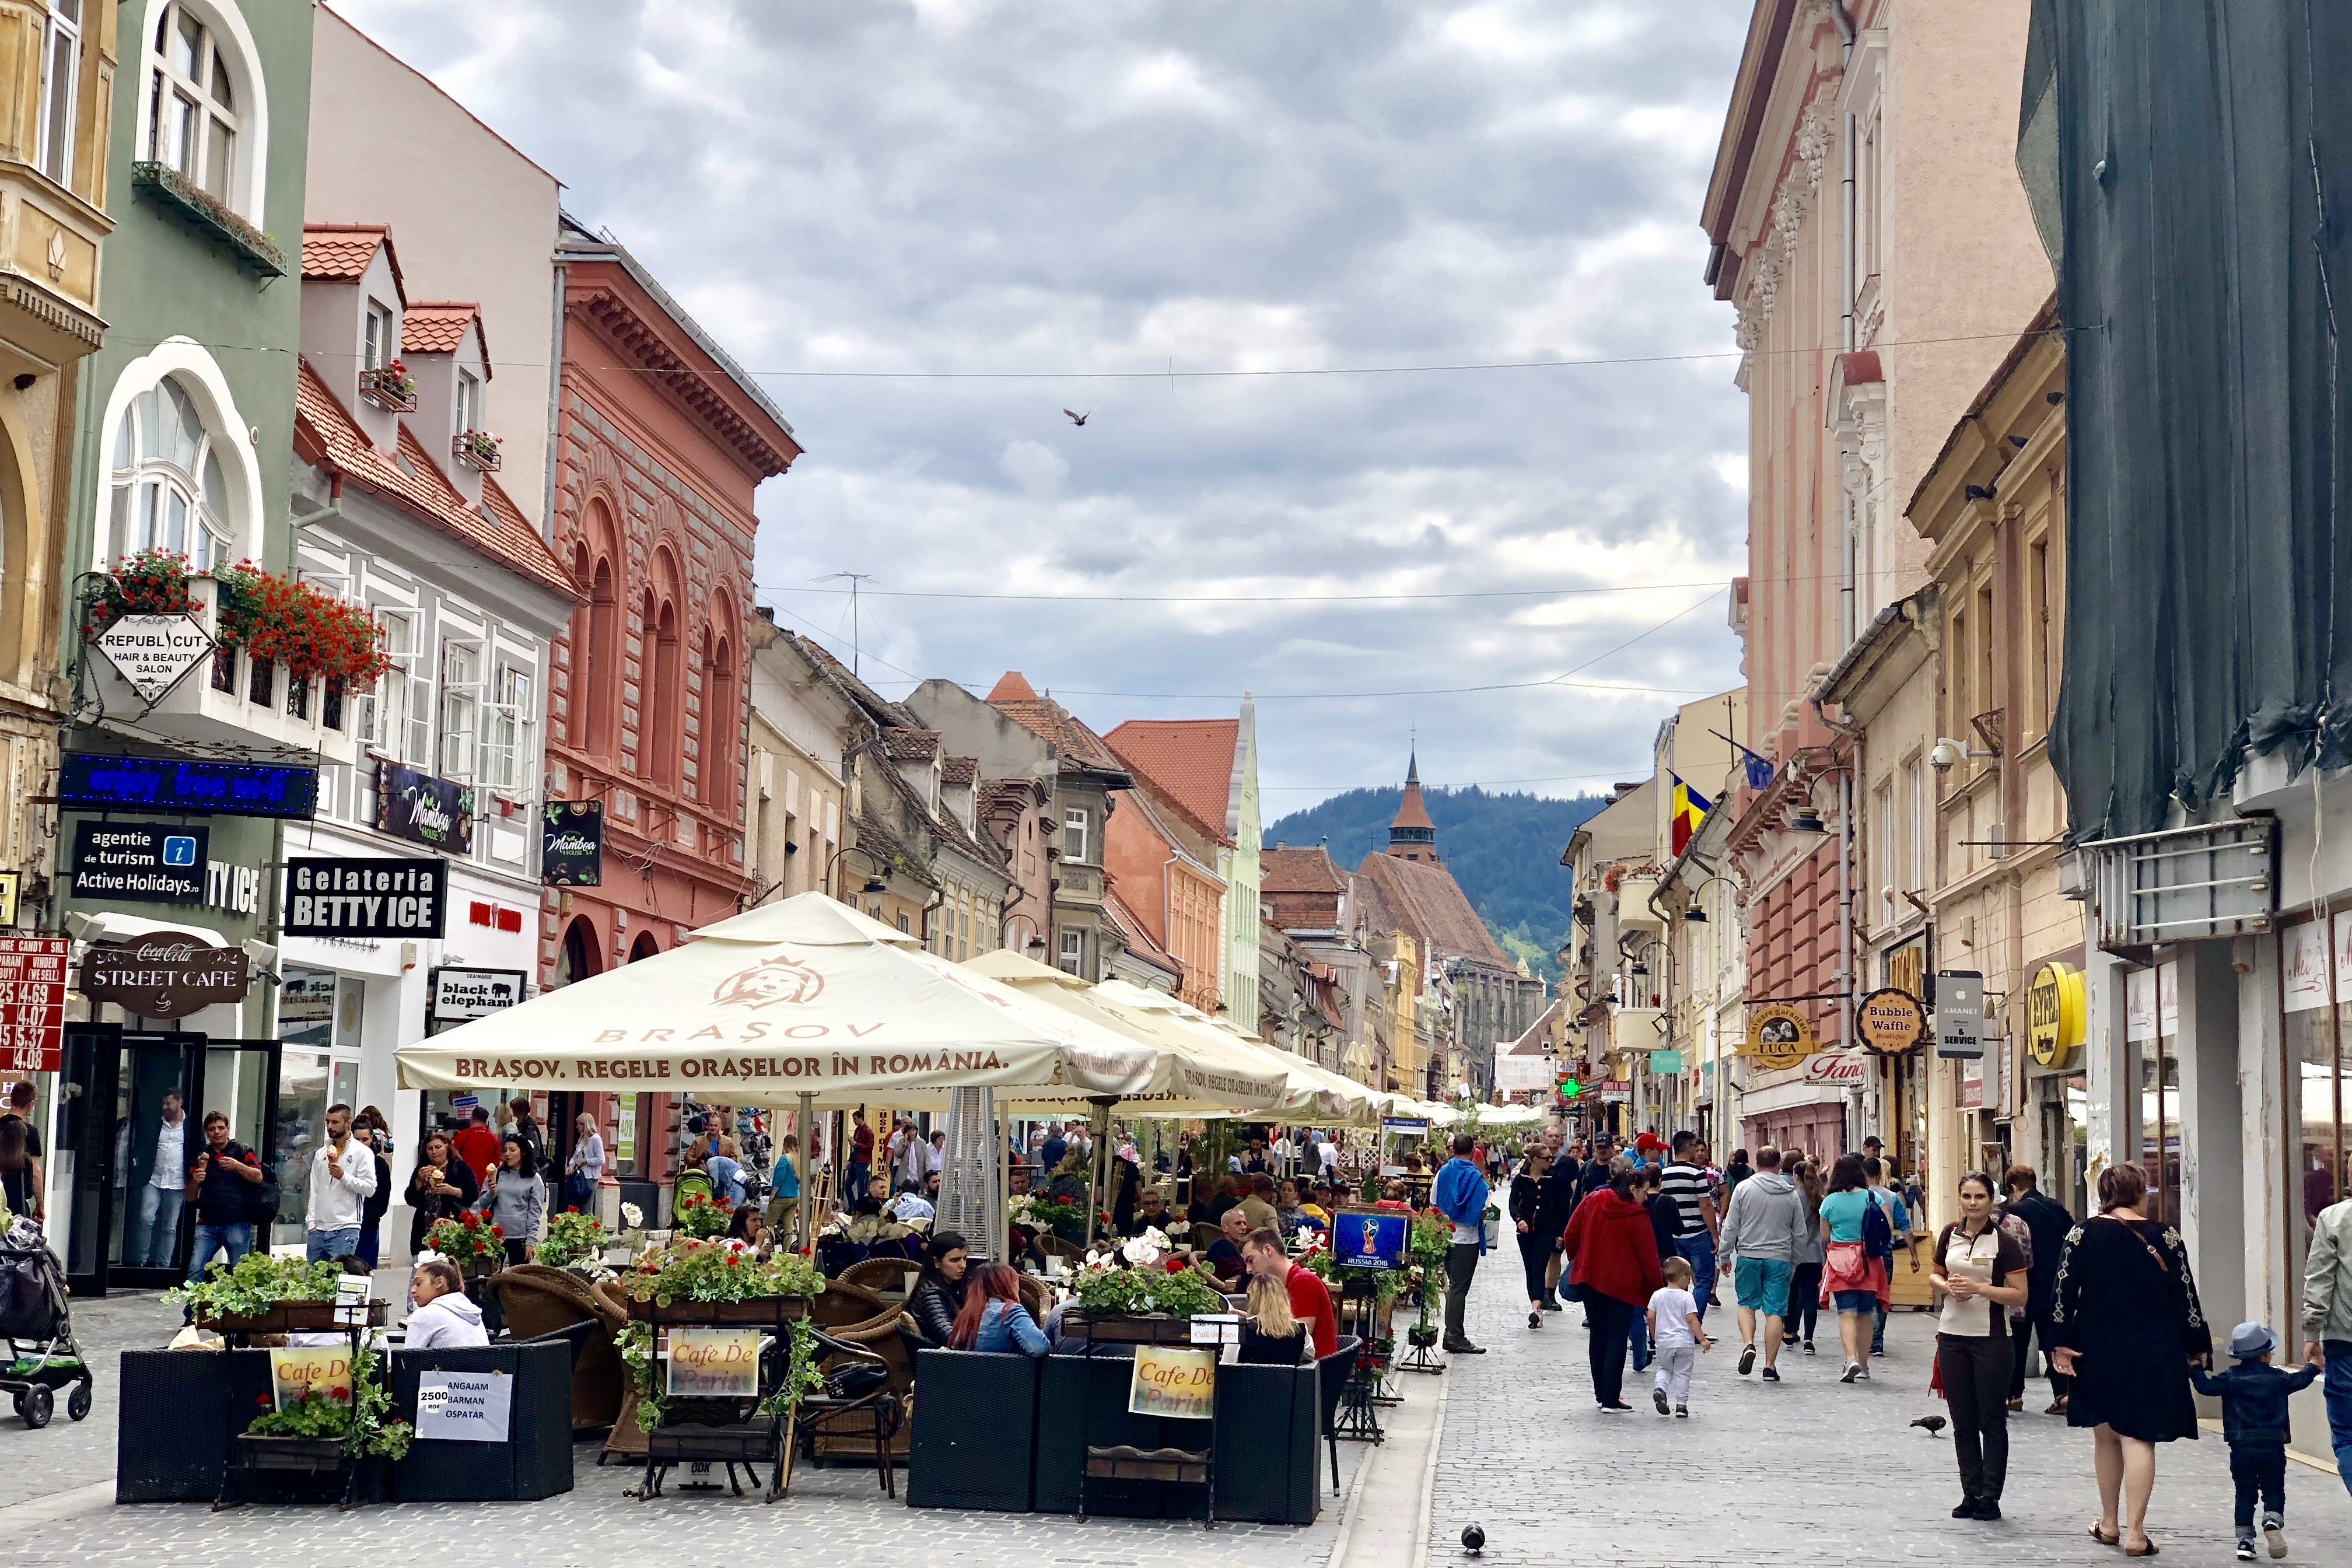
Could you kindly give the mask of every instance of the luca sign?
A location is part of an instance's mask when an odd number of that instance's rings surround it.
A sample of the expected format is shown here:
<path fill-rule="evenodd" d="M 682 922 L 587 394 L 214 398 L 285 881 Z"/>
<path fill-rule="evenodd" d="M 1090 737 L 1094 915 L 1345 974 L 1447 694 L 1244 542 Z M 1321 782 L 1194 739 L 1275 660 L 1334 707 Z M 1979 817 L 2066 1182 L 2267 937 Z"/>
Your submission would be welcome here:
<path fill-rule="evenodd" d="M 286 935 L 349 939 L 394 938 L 413 940 L 443 936 L 446 918 L 446 863 L 437 858 L 321 858 L 289 860 L 283 930 Z"/>
<path fill-rule="evenodd" d="M 377 824 L 380 831 L 460 857 L 470 854 L 473 826 L 473 798 L 470 791 L 457 784 L 385 761 L 379 771 Z"/>

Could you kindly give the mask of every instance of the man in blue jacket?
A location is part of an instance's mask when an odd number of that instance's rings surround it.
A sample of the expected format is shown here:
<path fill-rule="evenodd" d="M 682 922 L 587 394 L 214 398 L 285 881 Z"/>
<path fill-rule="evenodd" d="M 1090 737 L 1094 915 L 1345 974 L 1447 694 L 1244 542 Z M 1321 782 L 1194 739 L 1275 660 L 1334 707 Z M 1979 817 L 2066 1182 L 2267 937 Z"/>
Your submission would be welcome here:
<path fill-rule="evenodd" d="M 1479 1259 L 1485 1250 L 1485 1213 L 1489 1201 L 1489 1188 L 1471 1158 L 1477 1142 L 1470 1132 L 1458 1132 L 1452 1140 L 1452 1157 L 1439 1173 L 1433 1186 L 1432 1204 L 1453 1226 L 1452 1242 L 1447 1257 L 1444 1349 L 1452 1353 L 1486 1353 L 1468 1340 L 1464 1325 L 1466 1296 Z"/>

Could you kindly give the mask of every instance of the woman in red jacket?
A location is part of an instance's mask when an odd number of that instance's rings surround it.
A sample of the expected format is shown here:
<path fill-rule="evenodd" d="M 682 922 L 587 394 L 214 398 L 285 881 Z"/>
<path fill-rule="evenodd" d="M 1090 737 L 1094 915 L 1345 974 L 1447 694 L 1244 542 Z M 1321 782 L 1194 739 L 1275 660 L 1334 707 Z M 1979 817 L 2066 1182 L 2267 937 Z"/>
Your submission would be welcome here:
<path fill-rule="evenodd" d="M 1637 1173 L 1633 1162 L 1621 1156 L 1611 1163 L 1608 1187 L 1592 1192 L 1575 1210 L 1561 1237 L 1561 1250 L 1570 1265 L 1570 1282 L 1581 1289 L 1588 1317 L 1591 1381 L 1596 1398 L 1603 1413 L 1625 1413 L 1633 1408 L 1621 1398 L 1632 1321 L 1664 1282 L 1654 1234 L 1648 1212 L 1630 1196 Z"/>

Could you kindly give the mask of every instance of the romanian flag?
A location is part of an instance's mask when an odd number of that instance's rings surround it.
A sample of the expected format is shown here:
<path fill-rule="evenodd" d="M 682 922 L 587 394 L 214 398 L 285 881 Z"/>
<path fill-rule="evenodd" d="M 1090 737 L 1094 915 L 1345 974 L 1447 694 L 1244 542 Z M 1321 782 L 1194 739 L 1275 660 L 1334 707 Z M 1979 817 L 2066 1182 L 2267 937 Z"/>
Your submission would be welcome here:
<path fill-rule="evenodd" d="M 1670 772 L 1673 784 L 1670 837 L 1671 853 L 1677 857 L 1681 855 L 1712 808 L 1711 802 Z"/>

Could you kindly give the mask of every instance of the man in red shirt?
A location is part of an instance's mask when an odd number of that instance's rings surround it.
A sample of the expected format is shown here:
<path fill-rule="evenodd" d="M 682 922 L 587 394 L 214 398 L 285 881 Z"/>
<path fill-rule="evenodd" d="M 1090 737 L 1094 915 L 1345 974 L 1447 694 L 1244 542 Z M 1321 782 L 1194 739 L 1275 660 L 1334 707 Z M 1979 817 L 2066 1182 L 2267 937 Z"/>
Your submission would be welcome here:
<path fill-rule="evenodd" d="M 472 1109 L 469 1124 L 458 1131 L 451 1141 L 456 1152 L 473 1172 L 478 1184 L 483 1181 L 490 1170 L 500 1163 L 501 1141 L 488 1126 L 489 1112 L 478 1104 Z"/>
<path fill-rule="evenodd" d="M 1253 1275 L 1285 1283 L 1295 1319 L 1310 1329 L 1318 1360 L 1335 1353 L 1339 1333 L 1333 1302 L 1323 1280 L 1309 1268 L 1293 1265 L 1277 1232 L 1261 1228 L 1250 1234 L 1244 1245 L 1244 1257 Z"/>

